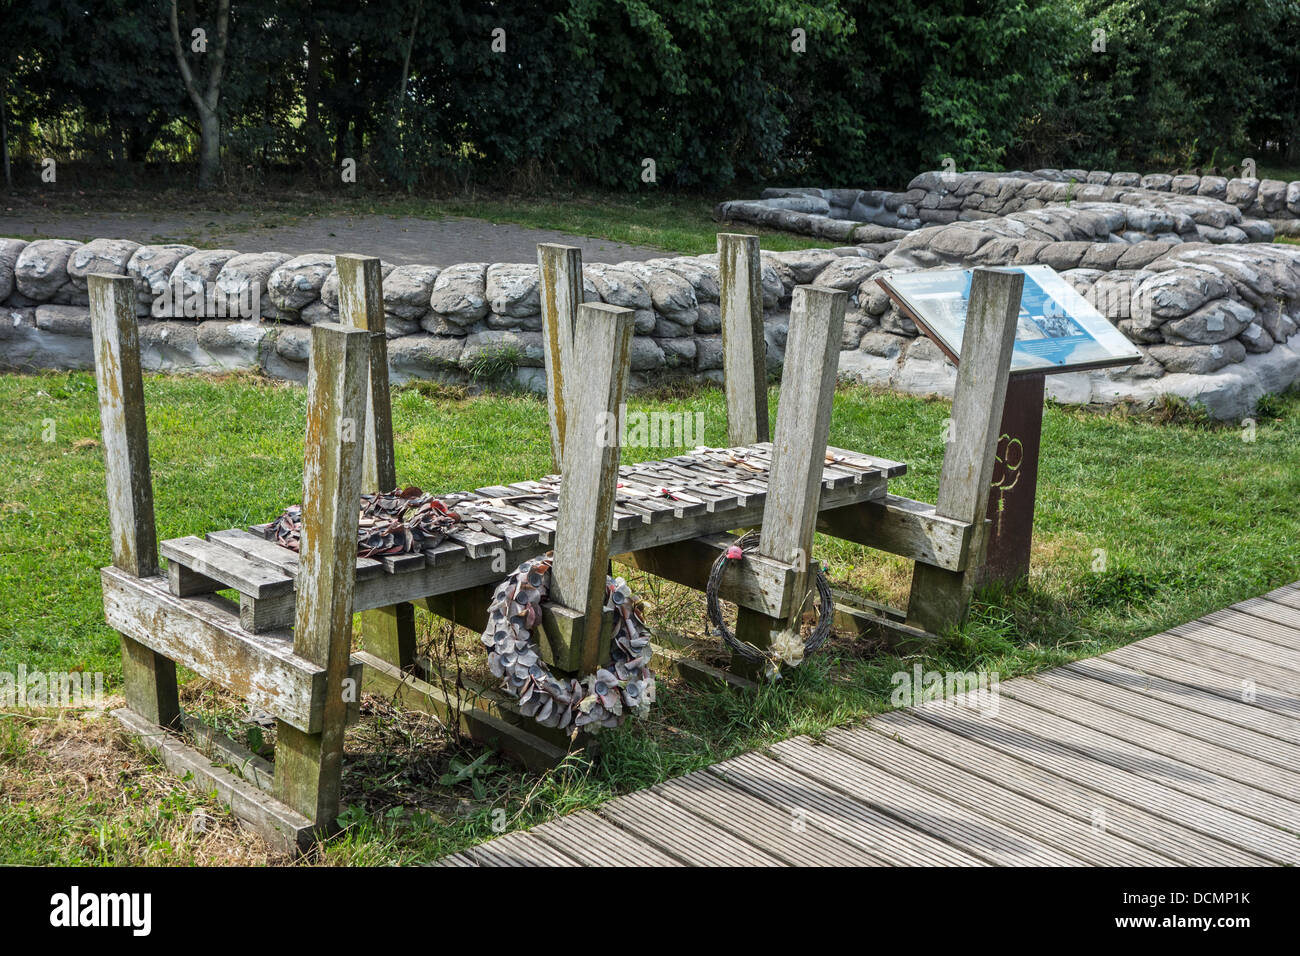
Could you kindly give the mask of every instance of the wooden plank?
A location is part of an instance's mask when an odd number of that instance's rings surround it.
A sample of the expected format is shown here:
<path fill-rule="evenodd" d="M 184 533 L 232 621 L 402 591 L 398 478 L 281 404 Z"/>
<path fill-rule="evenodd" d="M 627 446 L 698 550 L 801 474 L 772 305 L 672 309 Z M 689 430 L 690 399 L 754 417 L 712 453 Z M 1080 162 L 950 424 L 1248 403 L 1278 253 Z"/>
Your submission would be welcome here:
<path fill-rule="evenodd" d="M 784 631 L 792 628 L 797 634 L 803 607 L 802 596 L 809 591 L 812 546 L 823 489 L 824 456 L 828 435 L 847 292 L 801 285 L 794 290 L 775 435 L 772 445 L 767 500 L 764 508 L 758 549 L 762 554 L 794 568 L 793 599 L 785 616 L 773 617 L 741 609 L 737 615 L 736 638 L 764 650 Z M 754 676 L 762 667 L 738 657 L 732 665 L 746 676 Z"/>
<path fill-rule="evenodd" d="M 583 378 L 569 381 L 566 399 L 571 415 L 565 431 L 565 456 L 555 534 L 555 557 L 552 568 L 550 602 L 579 614 L 569 638 L 572 654 L 553 665 L 568 671 L 594 672 L 601 659 L 600 636 L 619 457 L 617 417 L 626 390 L 633 323 L 633 310 L 596 303 L 581 304 L 574 331 L 574 365 L 584 370 Z"/>
<path fill-rule="evenodd" d="M 792 866 L 884 866 L 888 862 L 814 827 L 808 827 L 804 821 L 736 787 L 717 775 L 701 769 L 653 788 L 660 796 Z"/>
<path fill-rule="evenodd" d="M 1238 675 L 1226 675 L 1206 667 L 1186 662 L 1145 648 L 1144 642 L 1140 642 L 1108 652 L 1102 658 L 1144 673 L 1215 694 L 1232 701 L 1247 703 L 1255 707 L 1292 718 L 1300 717 L 1300 701 L 1292 694 L 1251 687 Z"/>
<path fill-rule="evenodd" d="M 547 822 L 529 831 L 531 836 L 565 852 L 586 866 L 660 867 L 676 867 L 682 865 L 682 861 L 629 833 L 589 810 L 583 810 Z"/>
<path fill-rule="evenodd" d="M 991 863 L 1010 866 L 1078 866 L 1084 861 L 997 822 L 931 791 L 920 788 L 835 748 L 814 745 L 805 738 L 795 738 L 776 745 L 771 751 L 776 758 L 831 787 L 920 831 L 927 832 Z"/>
<path fill-rule="evenodd" d="M 1222 625 L 1279 645 L 1293 649 L 1300 648 L 1300 610 L 1275 601 L 1263 599 L 1252 599 L 1206 616 L 1205 621 Z"/>
<path fill-rule="evenodd" d="M 296 552 L 278 545 L 262 536 L 240 529 L 231 529 L 207 533 L 206 539 L 229 549 L 236 553 L 275 567 L 291 577 L 296 578 L 299 568 L 299 558 Z M 356 580 L 361 581 L 384 573 L 382 563 L 376 559 L 358 557 L 355 567 Z"/>
<path fill-rule="evenodd" d="M 1217 838 L 1209 836 L 1110 795 L 1106 790 L 1056 774 L 1035 763 L 1029 751 L 1022 758 L 919 718 L 912 710 L 898 710 L 873 719 L 866 727 L 948 766 L 962 769 L 1061 812 L 1098 830 L 1147 848 L 1187 865 L 1259 865 L 1267 861 Z"/>
<path fill-rule="evenodd" d="M 1213 802 L 1191 796 L 1170 785 L 1167 778 L 1153 779 L 1152 772 L 1161 760 L 1125 761 L 1127 767 L 1108 759 L 1111 750 L 1105 747 L 1085 752 L 1065 745 L 1049 733 L 1035 733 L 1003 719 L 1006 709 L 1000 706 L 998 720 L 973 719 L 961 713 L 959 708 L 925 707 L 913 711 L 924 720 L 1048 770 L 1057 775 L 1197 832 L 1215 838 L 1249 854 L 1282 865 L 1300 860 L 1300 849 L 1287 844 L 1295 841 L 1274 827 L 1226 809 Z"/>
<path fill-rule="evenodd" d="M 1023 273 L 976 268 L 973 273 L 947 444 L 941 469 L 936 514 L 980 528 L 984 519 L 1003 410 L 1024 278 Z M 922 563 L 915 565 L 908 607 L 908 623 L 934 633 L 941 633 L 965 619 L 982 553 L 961 571 L 952 571 Z M 983 549 L 982 533 L 973 544 L 976 549 Z"/>
<path fill-rule="evenodd" d="M 733 785 L 783 809 L 805 824 L 836 836 L 851 845 L 895 865 L 930 866 L 936 865 L 981 866 L 987 865 L 982 859 L 863 804 L 782 763 L 760 754 L 747 754 L 707 768 Z"/>
<path fill-rule="evenodd" d="M 652 791 L 638 791 L 608 802 L 597 808 L 598 814 L 645 841 L 684 860 L 689 866 L 782 866 L 784 861 L 726 830 L 714 825 Z"/>
<path fill-rule="evenodd" d="M 1010 830 L 1023 832 L 1029 838 L 1093 865 L 1122 866 L 1170 866 L 1177 862 L 1139 843 L 1097 830 L 1090 817 L 1071 816 L 959 767 L 944 763 L 869 728 L 835 729 L 826 735 L 826 742 L 836 749 L 875 766 L 878 770 L 940 795 Z"/>
<path fill-rule="evenodd" d="M 240 627 L 233 603 L 217 594 L 182 598 L 172 595 L 163 576 L 138 579 L 115 568 L 101 569 L 106 621 L 110 626 L 133 637 L 137 643 L 196 672 L 280 719 L 309 732 L 322 726 L 321 696 L 324 692 L 324 672 L 320 666 L 294 652 L 291 634 L 286 631 L 252 634 Z"/>
<path fill-rule="evenodd" d="M 848 450 L 834 446 L 827 446 L 827 453 L 838 463 L 848 467 L 878 470 L 884 472 L 887 478 L 891 478 L 901 476 L 907 472 L 906 464 L 853 450 Z"/>
<path fill-rule="evenodd" d="M 190 788 L 206 796 L 215 793 L 218 800 L 229 807 L 240 823 L 281 849 L 293 852 L 305 850 L 313 843 L 313 826 L 310 820 L 269 796 L 256 786 L 238 777 L 223 767 L 214 765 L 210 759 L 128 708 L 120 708 L 112 712 L 127 733 L 158 758 L 164 766 Z"/>
<path fill-rule="evenodd" d="M 1204 703 L 1198 708 L 1195 700 L 1182 695 L 1176 698 L 1177 704 L 1153 695 L 1149 686 L 1145 691 L 1136 689 L 1133 684 L 1107 682 L 1105 672 L 1064 668 L 1056 668 L 1033 676 L 1040 682 L 1144 720 L 1276 765 L 1287 770 L 1300 765 L 1300 747 L 1229 721 L 1221 712 L 1235 707 L 1233 703 L 1206 695 L 1215 710 L 1206 713 L 1210 705 Z M 1130 679 L 1142 676 L 1128 671 Z M 1112 679 L 1121 668 L 1110 671 Z"/>
<path fill-rule="evenodd" d="M 1169 633 L 1248 659 L 1289 671 L 1300 672 L 1300 650 L 1295 650 L 1201 620 L 1197 620 L 1170 628 Z"/>
<path fill-rule="evenodd" d="M 575 867 L 580 865 L 576 859 L 564 851 L 536 838 L 528 831 L 516 831 L 498 837 L 472 848 L 468 852 L 483 866 L 514 867 Z"/>
<path fill-rule="evenodd" d="M 1300 830 L 1300 806 L 1224 777 L 1221 772 L 1185 760 L 1128 742 L 1113 734 L 1094 730 L 1080 722 L 1023 703 L 1008 696 L 1008 683 L 1004 684 L 998 707 L 998 723 L 1058 744 L 1086 758 L 1085 763 L 1103 762 L 1164 785 L 1170 789 L 1233 813 L 1242 829 L 1248 822 L 1259 839 L 1271 838 L 1275 847 L 1284 844 L 1288 859 L 1300 860 L 1300 841 L 1294 834 Z"/>
<path fill-rule="evenodd" d="M 273 767 L 271 763 L 207 724 L 193 714 L 185 713 L 181 718 L 186 733 L 194 742 L 199 752 L 213 760 L 232 766 L 243 779 L 264 791 L 269 791 L 273 782 Z"/>
<path fill-rule="evenodd" d="M 92 341 L 106 476 L 106 490 L 114 566 L 137 577 L 152 577 L 158 568 L 153 495 L 133 280 L 127 276 L 88 275 Z M 181 714 L 174 663 L 126 635 L 120 635 L 125 694 L 129 707 L 150 723 L 172 728 L 179 727 Z"/>
<path fill-rule="evenodd" d="M 1003 683 L 1000 690 L 1012 698 L 1136 746 L 1161 754 L 1176 755 L 1180 761 L 1209 771 L 1219 776 L 1286 799 L 1300 793 L 1300 774 L 1189 734 L 1182 728 L 1175 730 L 1144 718 L 1132 716 L 1114 707 L 1066 691 L 1057 686 L 1026 678 Z M 1300 820 L 1300 803 L 1294 803 L 1294 812 Z M 1285 803 L 1277 805 L 1285 812 Z"/>
<path fill-rule="evenodd" d="M 823 511 L 818 515 L 817 530 L 828 535 L 868 546 L 951 571 L 964 571 L 969 558 L 974 528 L 968 523 L 939 515 L 933 505 L 889 494 L 882 501 L 871 501 L 843 508 Z"/>
<path fill-rule="evenodd" d="M 193 536 L 163 541 L 160 550 L 164 557 L 249 596 L 259 598 L 276 596 L 292 592 L 294 587 L 293 578 L 285 572 L 252 558 L 234 553 L 221 545 Z"/>
<path fill-rule="evenodd" d="M 750 235 L 719 233 L 717 237 L 722 342 L 729 445 L 742 445 L 769 439 L 766 354 L 762 289 L 762 270 L 758 237 Z"/>
<path fill-rule="evenodd" d="M 552 467 L 558 472 L 562 467 L 567 422 L 569 375 L 579 305 L 584 301 L 582 262 L 581 251 L 578 247 L 548 243 L 538 243 L 539 284 L 541 305 L 544 368 L 546 372 L 548 416 L 550 427 Z M 577 374 L 581 374 L 581 366 L 576 366 Z"/>
<path fill-rule="evenodd" d="M 333 323 L 313 325 L 308 380 L 308 405 L 302 500 L 303 527 L 293 645 L 296 654 L 324 668 L 325 676 L 320 732 L 305 733 L 281 721 L 277 735 L 275 791 L 276 797 L 326 829 L 333 828 L 339 807 L 344 733 L 348 700 L 358 698 L 360 688 L 347 687 L 352 625 L 359 496 L 361 491 L 364 420 L 370 364 L 370 332 Z"/>
<path fill-rule="evenodd" d="M 1191 663 L 1210 667 L 1227 676 L 1231 676 L 1295 696 L 1300 693 L 1300 675 L 1281 667 L 1274 667 L 1237 654 L 1181 637 L 1172 631 L 1142 639 L 1141 646 L 1146 650 Z"/>
<path fill-rule="evenodd" d="M 1202 688 L 1141 672 L 1104 656 L 1065 665 L 1051 673 L 1063 676 L 1081 675 L 1092 682 L 1103 682 L 1121 689 L 1128 689 L 1142 697 L 1169 703 L 1182 710 L 1187 710 L 1213 718 L 1223 724 L 1247 729 L 1257 735 L 1285 742 L 1293 747 L 1300 746 L 1300 721 L 1236 700 L 1232 700 Z"/>

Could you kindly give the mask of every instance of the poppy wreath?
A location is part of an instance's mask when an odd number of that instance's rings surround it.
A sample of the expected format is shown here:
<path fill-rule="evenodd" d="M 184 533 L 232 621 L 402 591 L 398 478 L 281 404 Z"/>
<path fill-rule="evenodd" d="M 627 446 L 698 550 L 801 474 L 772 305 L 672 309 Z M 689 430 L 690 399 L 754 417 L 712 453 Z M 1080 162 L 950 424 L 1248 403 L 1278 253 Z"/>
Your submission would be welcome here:
<path fill-rule="evenodd" d="M 432 495 L 425 494 L 417 487 L 412 486 L 380 494 L 365 494 L 361 496 L 358 528 L 358 556 L 363 557 L 403 554 L 427 550 L 438 546 L 462 521 L 462 517 Z M 288 507 L 270 526 L 266 535 L 280 546 L 299 552 L 301 545 L 302 519 L 300 505 L 295 504 Z"/>
<path fill-rule="evenodd" d="M 488 609 L 488 622 L 480 640 L 489 649 L 488 662 L 493 674 L 502 679 L 504 689 L 518 700 L 521 712 L 545 726 L 574 730 L 619 726 L 629 715 L 645 717 L 655 696 L 655 681 L 649 666 L 652 654 L 648 632 L 640 614 L 638 603 L 624 579 L 608 577 L 605 609 L 615 611 L 610 661 L 591 675 L 580 679 L 555 677 L 541 659 L 531 631 L 541 622 L 541 606 L 549 590 L 553 551 L 521 563 L 497 588 Z"/>
<path fill-rule="evenodd" d="M 718 595 L 720 583 L 728 562 L 743 560 L 746 553 L 756 550 L 760 544 L 757 531 L 750 531 L 740 537 L 714 562 L 706 587 L 706 612 L 715 632 L 735 654 L 752 663 L 764 663 L 766 677 L 770 680 L 780 680 L 782 663 L 796 666 L 822 646 L 830 635 L 833 624 L 834 600 L 821 563 L 814 563 L 815 583 L 819 598 L 818 622 L 806 640 L 801 641 L 797 630 L 786 630 L 776 637 L 768 648 L 761 649 L 736 637 L 727 627 L 722 612 Z"/>

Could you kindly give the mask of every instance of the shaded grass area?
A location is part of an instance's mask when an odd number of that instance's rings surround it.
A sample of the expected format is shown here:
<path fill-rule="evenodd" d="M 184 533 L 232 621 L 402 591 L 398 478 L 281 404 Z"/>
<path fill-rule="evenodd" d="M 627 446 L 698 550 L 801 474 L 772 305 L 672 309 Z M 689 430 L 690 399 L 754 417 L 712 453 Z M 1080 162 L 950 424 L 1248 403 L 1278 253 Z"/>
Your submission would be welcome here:
<path fill-rule="evenodd" d="M 1033 573 L 1026 585 L 1008 593 L 981 594 L 967 625 L 927 656 L 902 660 L 875 645 L 840 637 L 784 680 L 755 694 L 708 692 L 665 680 L 650 718 L 607 734 L 599 763 L 579 757 L 553 774 L 525 775 L 376 698 L 366 698 L 362 724 L 350 732 L 346 832 L 317 857 L 323 863 L 423 862 L 487 838 L 496 826 L 524 826 L 800 733 L 813 733 L 890 707 L 891 676 L 919 661 L 928 669 L 997 671 L 1003 678 L 1096 653 L 1300 578 L 1300 396 L 1269 399 L 1253 434 L 1189 416 L 1163 422 L 1048 407 L 1044 422 Z M 110 561 L 96 398 L 90 374 L 0 375 L 0 670 L 103 671 L 112 691 L 119 673 L 117 636 L 103 624 L 97 569 Z M 266 858 L 257 841 L 232 829 L 215 802 L 190 795 L 118 739 L 106 720 L 85 720 L 80 713 L 0 715 L 0 860 L 32 862 L 218 862 Z M 152 377 L 145 383 L 160 539 L 267 521 L 299 498 L 306 390 L 245 377 Z M 394 401 L 399 480 L 438 493 L 536 477 L 550 470 L 545 405 L 522 393 L 477 395 L 424 384 L 397 389 Z M 908 462 L 910 472 L 890 485 L 897 494 L 934 501 L 949 404 L 847 387 L 837 392 L 831 443 Z M 816 551 L 837 584 L 890 604 L 904 601 L 911 571 L 901 560 L 819 536 Z M 652 625 L 703 638 L 706 631 L 701 596 L 657 580 L 635 577 Z M 634 396 L 630 410 L 702 412 L 708 444 L 725 445 L 724 402 L 719 390 L 697 390 Z M 185 687 L 187 706 L 251 745 L 262 736 L 239 702 L 193 678 Z M 482 653 L 469 635 L 420 612 L 421 641 L 472 675 L 482 675 Z M 672 454 L 671 450 L 629 448 L 627 461 Z M 194 828 L 195 813 L 214 827 Z"/>
<path fill-rule="evenodd" d="M 591 192 L 557 194 L 548 196 L 420 198 L 398 194 L 374 196 L 338 195 L 321 192 L 259 193 L 255 201 L 244 194 L 200 194 L 176 190 L 157 193 L 113 193 L 41 195 L 13 200 L 10 209 L 20 215 L 25 206 L 39 205 L 40 209 L 99 215 L 114 212 L 154 215 L 165 221 L 174 221 L 176 208 L 219 214 L 206 225 L 211 231 L 236 233 L 255 228 L 291 225 L 305 218 L 321 215 L 410 217 L 433 220 L 451 217 L 464 217 L 558 231 L 623 243 L 661 248 L 668 252 L 693 255 L 716 252 L 716 233 L 722 229 L 759 236 L 762 249 L 776 251 L 833 246 L 829 240 L 791 234 L 747 224 L 720 224 L 712 218 L 717 202 L 737 198 L 741 193 L 712 196 L 666 192 L 643 195 Z M 201 247 L 219 247 L 195 230 L 175 235 L 156 235 L 150 238 L 158 242 L 182 241 Z M 70 238 L 88 240 L 91 236 L 52 236 L 25 234 L 17 238 Z M 232 224 L 225 218 L 233 213 L 241 220 Z"/>

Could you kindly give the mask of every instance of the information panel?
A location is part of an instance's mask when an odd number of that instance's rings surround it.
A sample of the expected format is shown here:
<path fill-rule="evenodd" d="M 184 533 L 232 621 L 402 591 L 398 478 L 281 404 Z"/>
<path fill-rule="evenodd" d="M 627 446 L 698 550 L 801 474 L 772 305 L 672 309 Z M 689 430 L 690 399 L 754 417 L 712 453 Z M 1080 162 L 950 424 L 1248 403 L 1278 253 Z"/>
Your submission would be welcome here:
<path fill-rule="evenodd" d="M 1044 374 L 1133 364 L 1141 360 L 1141 352 L 1090 303 L 1048 265 L 1008 266 L 1005 270 L 1022 272 L 1025 277 L 1010 373 L 1039 372 Z M 876 280 L 895 302 L 955 362 L 959 362 L 973 270 L 953 269 L 884 274 Z"/>

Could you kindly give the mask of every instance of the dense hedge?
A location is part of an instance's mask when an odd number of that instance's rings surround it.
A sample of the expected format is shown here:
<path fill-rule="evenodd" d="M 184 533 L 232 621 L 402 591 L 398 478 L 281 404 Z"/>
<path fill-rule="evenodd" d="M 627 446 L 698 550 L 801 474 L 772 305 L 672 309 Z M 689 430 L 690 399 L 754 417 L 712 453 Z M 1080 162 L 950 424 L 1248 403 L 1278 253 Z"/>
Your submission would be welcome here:
<path fill-rule="evenodd" d="M 222 97 L 224 167 L 241 180 L 285 167 L 331 182 L 345 156 L 393 186 L 531 175 L 534 179 L 642 189 L 643 159 L 653 158 L 659 185 L 713 189 L 739 181 L 792 180 L 889 185 L 951 157 L 958 168 L 1048 164 L 1150 167 L 1238 162 L 1246 154 L 1300 161 L 1300 0 L 538 0 L 511 3 L 482 0 L 233 0 L 231 38 Z M 3 0 L 0 76 L 12 150 L 21 165 L 48 154 L 124 164 L 191 158 L 198 129 L 172 55 L 166 0 Z M 195 25 L 213 30 L 215 0 L 179 4 L 183 36 Z M 806 31 L 806 51 L 791 50 L 795 28 Z M 505 53 L 491 49 L 496 29 L 505 30 Z M 1106 33 L 1106 51 L 1093 51 L 1097 28 Z"/>

